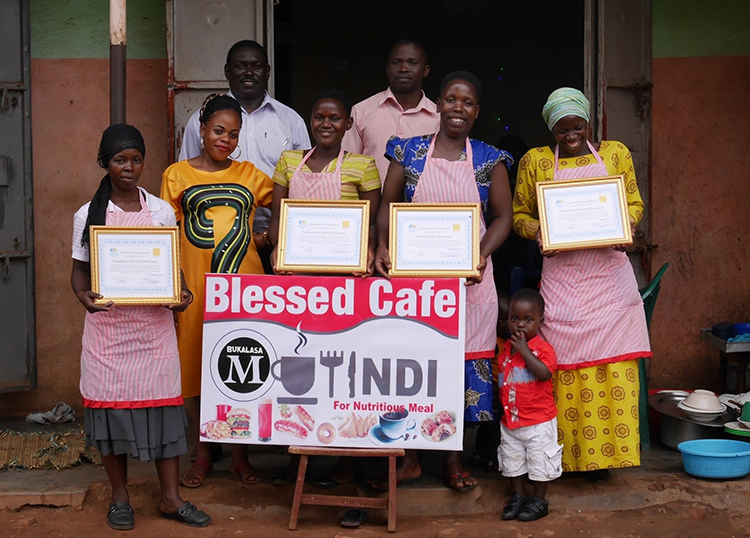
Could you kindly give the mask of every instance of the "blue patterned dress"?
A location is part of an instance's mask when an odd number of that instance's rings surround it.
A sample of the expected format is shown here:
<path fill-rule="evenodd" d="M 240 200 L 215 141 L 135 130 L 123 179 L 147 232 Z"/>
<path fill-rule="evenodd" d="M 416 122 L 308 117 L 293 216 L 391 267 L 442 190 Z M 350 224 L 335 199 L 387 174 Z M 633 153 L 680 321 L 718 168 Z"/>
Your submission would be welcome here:
<path fill-rule="evenodd" d="M 493 420 L 493 388 L 490 358 L 465 359 L 465 422 L 484 422 Z M 431 140 L 436 135 L 425 135 L 406 139 L 393 138 L 387 142 L 385 156 L 390 160 L 394 160 L 404 167 L 405 175 L 404 201 L 411 202 L 421 175 L 424 169 Z M 485 222 L 489 225 L 491 214 L 488 205 L 491 170 L 502 160 L 509 169 L 513 162 L 509 153 L 477 140 L 470 139 L 473 156 L 473 167 Z M 467 160 L 465 151 L 458 160 Z"/>

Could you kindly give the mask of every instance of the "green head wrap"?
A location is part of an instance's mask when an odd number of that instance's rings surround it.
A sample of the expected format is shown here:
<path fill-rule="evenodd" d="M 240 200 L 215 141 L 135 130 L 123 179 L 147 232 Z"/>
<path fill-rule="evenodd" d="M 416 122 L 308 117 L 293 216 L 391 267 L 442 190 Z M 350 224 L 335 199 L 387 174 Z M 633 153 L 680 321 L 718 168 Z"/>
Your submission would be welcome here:
<path fill-rule="evenodd" d="M 584 119 L 588 122 L 590 119 L 590 103 L 583 93 L 576 89 L 567 87 L 563 87 L 558 89 L 551 93 L 542 110 L 542 116 L 548 127 L 551 131 L 556 123 L 562 118 L 569 115 L 573 115 Z"/>

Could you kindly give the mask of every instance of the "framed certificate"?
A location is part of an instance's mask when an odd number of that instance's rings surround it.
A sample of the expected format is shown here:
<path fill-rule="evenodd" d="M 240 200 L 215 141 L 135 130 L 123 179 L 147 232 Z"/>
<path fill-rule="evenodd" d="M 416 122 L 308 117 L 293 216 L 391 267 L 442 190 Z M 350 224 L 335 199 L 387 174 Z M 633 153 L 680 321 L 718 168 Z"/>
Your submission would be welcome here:
<path fill-rule="evenodd" d="M 180 302 L 181 284 L 179 266 L 178 227 L 136 227 L 90 226 L 90 256 L 92 291 L 102 295 L 96 302 L 103 303 L 110 301 L 122 305 L 151 305 L 174 304 Z"/>
<path fill-rule="evenodd" d="M 294 200 L 282 199 L 280 208 L 279 241 L 277 247 L 277 270 L 282 271 L 308 273 L 342 273 L 365 272 L 367 267 L 370 206 L 369 200 L 346 201 Z"/>
<path fill-rule="evenodd" d="M 536 183 L 536 189 L 541 235 L 544 251 L 557 250 L 569 250 L 604 247 L 620 244 L 632 244 L 632 233 L 627 208 L 627 202 L 623 175 L 604 177 Z"/>
<path fill-rule="evenodd" d="M 392 266 L 389 272 L 390 276 L 421 277 L 474 277 L 479 275 L 477 268 L 479 262 L 480 228 L 480 204 L 438 204 L 392 203 L 390 209 L 390 221 L 389 250 Z"/>

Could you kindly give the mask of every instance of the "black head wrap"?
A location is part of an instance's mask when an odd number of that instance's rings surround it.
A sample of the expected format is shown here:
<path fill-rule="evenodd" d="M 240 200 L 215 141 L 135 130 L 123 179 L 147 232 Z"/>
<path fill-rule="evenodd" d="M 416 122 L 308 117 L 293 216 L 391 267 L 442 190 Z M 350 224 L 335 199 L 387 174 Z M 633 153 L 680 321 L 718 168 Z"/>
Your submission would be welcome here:
<path fill-rule="evenodd" d="M 110 160 L 117 154 L 122 151 L 128 149 L 138 149 L 145 159 L 146 151 L 144 140 L 140 132 L 136 127 L 125 124 L 115 124 L 108 127 L 103 133 L 101 140 L 97 158 L 99 166 L 106 169 Z"/>
<path fill-rule="evenodd" d="M 110 126 L 103 132 L 98 152 L 97 161 L 100 167 L 107 169 L 109 163 L 115 155 L 127 149 L 137 149 L 145 159 L 146 151 L 144 140 L 140 132 L 136 127 L 125 124 L 115 124 Z M 111 193 L 111 184 L 109 174 L 106 174 L 102 179 L 99 186 L 90 203 L 86 222 L 80 244 L 85 247 L 89 242 L 89 226 L 94 225 L 104 225 L 106 220 L 106 211 Z"/>

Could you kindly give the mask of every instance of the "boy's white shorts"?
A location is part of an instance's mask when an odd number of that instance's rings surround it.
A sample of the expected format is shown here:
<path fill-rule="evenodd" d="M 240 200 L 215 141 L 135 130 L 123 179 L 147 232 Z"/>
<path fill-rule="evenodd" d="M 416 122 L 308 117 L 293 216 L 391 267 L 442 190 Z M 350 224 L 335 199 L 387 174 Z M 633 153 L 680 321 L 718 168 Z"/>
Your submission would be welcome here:
<path fill-rule="evenodd" d="M 548 421 L 540 424 L 508 430 L 501 422 L 501 443 L 498 449 L 498 457 L 499 469 L 505 477 L 514 477 L 528 474 L 530 480 L 541 482 L 551 481 L 560 477 L 562 473 L 561 463 L 563 446 L 558 444 L 557 422 L 556 417 Z"/>

